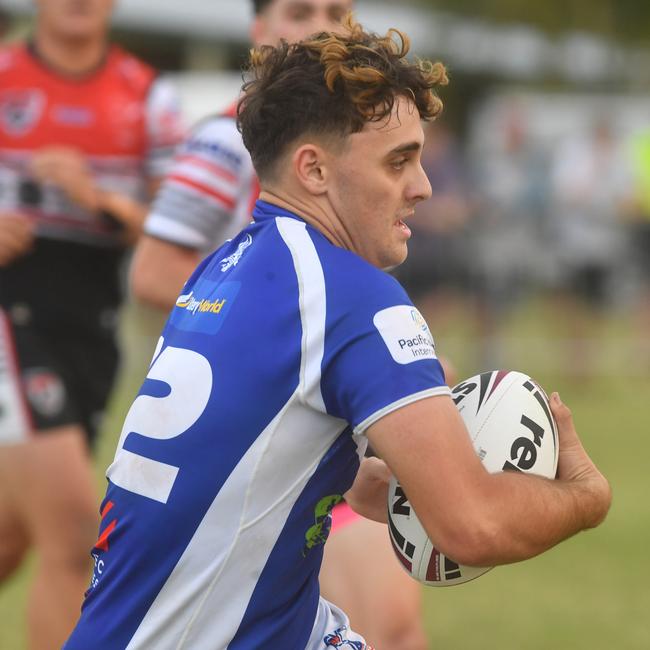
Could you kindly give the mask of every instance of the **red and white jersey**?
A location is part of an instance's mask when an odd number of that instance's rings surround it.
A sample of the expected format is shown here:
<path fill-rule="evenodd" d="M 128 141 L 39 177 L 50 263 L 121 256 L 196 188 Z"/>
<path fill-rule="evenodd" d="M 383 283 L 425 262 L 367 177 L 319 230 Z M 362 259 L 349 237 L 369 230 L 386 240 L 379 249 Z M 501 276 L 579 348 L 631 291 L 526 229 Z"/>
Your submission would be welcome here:
<path fill-rule="evenodd" d="M 208 118 L 199 124 L 190 137 L 179 149 L 173 168 L 161 187 L 145 224 L 145 231 L 148 235 L 197 250 L 207 254 L 246 227 L 251 220 L 252 209 L 259 193 L 259 184 L 248 152 L 237 129 L 234 106 L 224 114 Z"/>
<path fill-rule="evenodd" d="M 118 192 L 140 201 L 148 200 L 148 179 L 162 177 L 167 172 L 176 146 L 182 138 L 179 103 L 171 84 L 157 78 L 152 68 L 115 46 L 109 47 L 104 63 L 91 73 L 80 78 L 69 77 L 52 70 L 38 56 L 30 45 L 21 44 L 0 50 L 0 212 L 18 212 L 36 220 L 38 236 L 97 245 L 115 245 L 120 239 L 109 221 L 74 204 L 54 185 L 36 183 L 30 172 L 30 160 L 40 149 L 57 146 L 76 149 L 85 155 L 97 185 L 104 190 Z"/>

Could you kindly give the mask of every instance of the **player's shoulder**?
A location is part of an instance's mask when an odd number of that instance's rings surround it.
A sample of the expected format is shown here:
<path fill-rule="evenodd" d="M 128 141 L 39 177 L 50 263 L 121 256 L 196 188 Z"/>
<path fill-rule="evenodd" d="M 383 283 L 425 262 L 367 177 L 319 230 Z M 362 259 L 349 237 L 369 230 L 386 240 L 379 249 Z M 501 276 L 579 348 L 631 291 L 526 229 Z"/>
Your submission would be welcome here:
<path fill-rule="evenodd" d="M 314 239 L 323 270 L 328 299 L 334 299 L 338 309 L 348 312 L 375 310 L 398 304 L 411 304 L 409 297 L 399 282 L 389 273 L 374 266 L 355 253 L 330 243 L 317 234 Z"/>
<path fill-rule="evenodd" d="M 14 42 L 16 43 L 6 44 L 0 47 L 0 75 L 10 74 L 14 71 L 18 71 L 23 68 L 28 61 L 28 57 L 26 49 L 26 44 L 21 42 Z"/>
<path fill-rule="evenodd" d="M 245 147 L 240 133 L 237 128 L 235 119 L 231 117 L 222 115 L 212 115 L 199 122 L 192 130 L 189 136 L 183 145 L 184 153 L 203 157 L 225 165 L 233 171 L 242 171 L 252 166 L 249 153 Z"/>
<path fill-rule="evenodd" d="M 236 121 L 233 117 L 227 114 L 215 113 L 204 118 L 197 123 L 191 131 L 190 138 L 218 141 L 225 143 L 232 147 L 244 147 L 241 135 L 237 128 Z"/>
<path fill-rule="evenodd" d="M 124 49 L 117 45 L 111 45 L 107 56 L 106 67 L 107 72 L 118 81 L 128 87 L 134 92 L 139 94 L 146 95 L 151 87 L 157 76 L 157 71 L 150 65 Z"/>
<path fill-rule="evenodd" d="M 376 286 L 379 290 L 404 293 L 404 290 L 396 279 L 386 271 L 373 265 L 359 255 L 345 248 L 331 244 L 323 235 L 316 234 L 314 238 L 319 255 L 323 261 L 328 273 L 333 281 L 359 283 Z"/>

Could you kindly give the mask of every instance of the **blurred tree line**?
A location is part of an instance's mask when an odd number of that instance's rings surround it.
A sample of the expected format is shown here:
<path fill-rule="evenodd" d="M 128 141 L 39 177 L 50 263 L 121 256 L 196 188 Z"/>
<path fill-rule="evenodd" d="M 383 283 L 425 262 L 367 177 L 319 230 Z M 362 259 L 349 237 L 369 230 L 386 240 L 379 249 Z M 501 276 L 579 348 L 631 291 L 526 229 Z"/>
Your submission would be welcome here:
<path fill-rule="evenodd" d="M 650 44 L 650 2 L 646 0 L 544 0 L 540 2 L 534 2 L 530 0 L 419 0 L 420 3 L 435 10 L 444 11 L 469 17 L 486 19 L 496 22 L 533 24 L 549 34 L 553 35 L 571 31 L 584 31 L 593 32 L 622 43 L 642 45 Z"/>

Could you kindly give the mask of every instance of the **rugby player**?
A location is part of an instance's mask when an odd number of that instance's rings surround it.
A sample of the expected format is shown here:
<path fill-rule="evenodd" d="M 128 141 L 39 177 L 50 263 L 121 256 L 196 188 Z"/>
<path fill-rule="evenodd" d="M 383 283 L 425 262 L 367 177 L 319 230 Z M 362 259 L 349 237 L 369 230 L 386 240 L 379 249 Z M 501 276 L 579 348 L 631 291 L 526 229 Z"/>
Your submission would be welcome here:
<path fill-rule="evenodd" d="M 113 0 L 36 0 L 36 28 L 29 41 L 0 49 L 0 579 L 6 578 L 19 565 L 28 546 L 33 545 L 38 555 L 28 607 L 30 646 L 39 650 L 60 647 L 74 625 L 91 568 L 87 552 L 96 535 L 98 497 L 88 452 L 98 426 L 118 364 L 116 344 L 116 312 L 120 302 L 119 266 L 127 243 L 136 237 L 146 213 L 149 192 L 165 172 L 180 134 L 176 96 L 150 67 L 106 41 Z"/>
<path fill-rule="evenodd" d="M 129 648 L 291 649 L 366 648 L 366 641 L 350 629 L 345 613 L 319 596 L 318 573 L 327 526 L 323 514 L 344 494 L 359 513 L 385 523 L 388 478 L 392 469 L 438 548 L 465 565 L 487 566 L 526 559 L 603 520 L 610 504 L 610 487 L 583 449 L 568 410 L 553 393 L 552 407 L 560 429 L 559 477 L 554 481 L 517 473 L 488 474 L 476 455 L 444 379 L 429 330 L 397 281 L 382 270 L 405 260 L 410 232 L 405 221 L 431 190 L 419 161 L 424 137 L 420 119 L 434 119 L 442 106 L 432 90 L 447 77 L 441 64 L 409 63 L 407 39 L 397 31 L 378 38 L 349 20 L 343 33 L 321 34 L 297 44 L 262 48 L 251 55 L 252 80 L 246 84 L 238 119 L 263 191 L 254 210 L 254 223 L 205 259 L 188 280 L 162 333 L 145 381 L 127 416 L 112 465 L 95 556 L 95 573 L 78 623 L 65 650 Z M 368 440 L 384 459 L 360 459 Z"/>
<path fill-rule="evenodd" d="M 173 168 L 163 184 L 145 224 L 145 233 L 138 243 L 130 276 L 134 294 L 143 301 L 167 311 L 173 307 L 183 284 L 204 256 L 235 235 L 251 221 L 253 205 L 259 194 L 259 184 L 248 153 L 236 128 L 234 103 L 224 114 L 212 116 L 202 121 L 182 147 Z M 321 588 L 329 600 L 345 607 L 354 625 L 378 644 L 396 650 L 426 650 L 426 640 L 421 619 L 421 589 L 407 575 L 395 559 L 384 527 L 358 516 L 342 501 L 333 511 L 332 534 L 325 552 L 321 582 Z M 352 0 L 256 0 L 252 3 L 255 16 L 251 28 L 251 38 L 254 45 L 277 44 L 282 38 L 294 42 L 313 33 L 336 29 L 352 4 Z"/>

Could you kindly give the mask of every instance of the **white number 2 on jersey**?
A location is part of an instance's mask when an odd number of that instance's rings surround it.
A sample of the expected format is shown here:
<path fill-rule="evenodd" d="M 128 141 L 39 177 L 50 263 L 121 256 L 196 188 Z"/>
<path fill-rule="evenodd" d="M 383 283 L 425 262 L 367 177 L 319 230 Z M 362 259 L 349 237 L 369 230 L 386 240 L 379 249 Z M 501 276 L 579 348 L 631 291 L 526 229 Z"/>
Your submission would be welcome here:
<path fill-rule="evenodd" d="M 200 417 L 208 402 L 212 386 L 212 372 L 208 359 L 196 352 L 182 348 L 168 347 L 159 355 L 163 342 L 161 337 L 146 379 L 164 381 L 172 390 L 166 397 L 138 396 L 127 414 L 113 462 L 108 469 L 106 475 L 116 486 L 166 504 L 180 468 L 134 453 L 122 448 L 126 438 L 131 431 L 150 438 L 162 440 L 173 438 L 187 431 Z"/>

